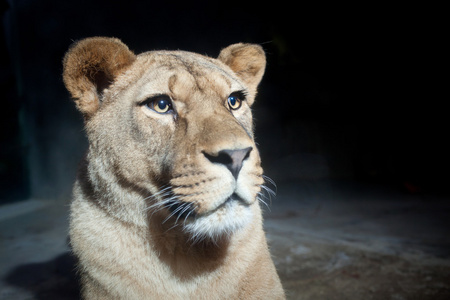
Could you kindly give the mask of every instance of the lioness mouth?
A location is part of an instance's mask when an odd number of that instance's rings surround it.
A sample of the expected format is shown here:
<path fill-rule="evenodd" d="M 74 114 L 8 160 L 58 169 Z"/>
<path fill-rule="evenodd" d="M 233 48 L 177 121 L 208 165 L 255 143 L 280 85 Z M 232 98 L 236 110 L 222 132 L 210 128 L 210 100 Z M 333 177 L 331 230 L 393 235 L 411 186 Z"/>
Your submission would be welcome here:
<path fill-rule="evenodd" d="M 176 200 L 172 200 L 167 203 L 166 207 L 170 212 L 170 217 L 174 217 L 178 220 L 179 219 L 189 219 L 194 218 L 200 216 L 204 216 L 209 215 L 213 213 L 222 208 L 228 204 L 236 201 L 245 204 L 245 202 L 240 196 L 234 193 L 229 197 L 221 204 L 211 211 L 202 214 L 198 214 L 195 210 L 195 204 L 191 202 L 185 202 Z"/>
<path fill-rule="evenodd" d="M 229 197 L 221 204 L 214 210 L 212 212 L 216 211 L 223 207 L 232 202 L 239 202 L 243 204 L 245 204 L 245 201 L 239 196 L 235 193 L 234 193 Z"/>

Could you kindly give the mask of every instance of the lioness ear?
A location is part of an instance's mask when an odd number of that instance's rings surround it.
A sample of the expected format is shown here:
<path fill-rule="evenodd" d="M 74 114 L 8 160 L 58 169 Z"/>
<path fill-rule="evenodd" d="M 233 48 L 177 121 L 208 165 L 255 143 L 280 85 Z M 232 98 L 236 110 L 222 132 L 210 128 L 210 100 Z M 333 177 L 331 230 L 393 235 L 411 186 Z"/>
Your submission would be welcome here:
<path fill-rule="evenodd" d="M 64 57 L 63 66 L 64 67 L 63 78 L 66 87 L 75 101 L 78 109 L 82 112 L 86 119 L 93 115 L 99 108 L 103 90 L 107 88 L 114 80 L 116 76 L 126 70 L 126 68 L 132 64 L 136 57 L 120 40 L 113 38 L 96 37 L 85 39 L 75 43 L 71 47 Z"/>
<path fill-rule="evenodd" d="M 252 94 L 255 95 L 257 86 L 261 80 L 265 70 L 266 63 L 266 59 L 264 51 L 261 46 L 253 44 L 247 44 L 239 43 L 228 46 L 221 51 L 218 59 L 230 67 L 247 86 Z"/>

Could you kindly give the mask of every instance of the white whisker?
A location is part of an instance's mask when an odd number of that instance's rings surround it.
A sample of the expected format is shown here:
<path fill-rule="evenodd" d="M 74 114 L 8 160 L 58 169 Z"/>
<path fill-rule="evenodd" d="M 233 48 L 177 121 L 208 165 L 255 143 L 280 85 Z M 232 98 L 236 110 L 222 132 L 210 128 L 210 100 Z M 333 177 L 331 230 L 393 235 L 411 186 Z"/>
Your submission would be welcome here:
<path fill-rule="evenodd" d="M 277 190 L 277 186 L 275 182 L 269 177 L 265 175 L 262 175 L 263 179 L 267 182 L 274 186 L 275 190 Z"/>
<path fill-rule="evenodd" d="M 265 190 L 269 195 L 269 197 L 271 196 L 276 197 L 276 193 L 272 190 L 266 186 L 265 185 L 261 185 L 261 188 Z"/>
<path fill-rule="evenodd" d="M 165 197 L 163 196 L 167 193 L 171 194 L 170 193 L 170 191 L 168 192 L 167 191 L 171 189 L 171 186 L 167 186 L 163 188 L 157 192 L 143 199 L 146 200 L 150 199 L 154 198 L 153 199 L 157 197 L 161 196 Z"/>
<path fill-rule="evenodd" d="M 182 204 L 167 216 L 166 219 L 161 223 L 163 224 L 173 216 L 179 212 L 180 210 L 184 209 L 186 205 L 189 205 L 189 203 L 184 203 Z M 179 204 L 175 202 L 173 204 L 169 206 L 169 208 L 173 206 L 174 205 Z M 178 218 L 177 219 L 178 221 Z"/>
<path fill-rule="evenodd" d="M 159 201 L 151 205 L 145 209 L 147 211 L 152 210 L 154 208 L 158 208 L 158 210 L 164 206 L 173 199 L 171 198 L 173 197 L 166 199 L 162 200 L 164 201 Z"/>
<path fill-rule="evenodd" d="M 178 225 L 176 222 L 172 227 L 168 228 L 164 233 L 166 233 L 171 230 L 178 226 Z"/>
<path fill-rule="evenodd" d="M 186 222 L 188 218 L 190 215 L 191 214 L 195 211 L 194 210 L 192 207 L 191 209 L 187 214 L 184 219 L 183 225 L 185 226 L 186 224 Z"/>
<path fill-rule="evenodd" d="M 187 210 L 191 208 L 191 204 L 190 203 L 186 203 L 185 208 L 179 213 L 177 218 L 175 222 L 176 223 L 177 223 L 180 217 L 185 213 L 186 213 Z"/>
<path fill-rule="evenodd" d="M 270 206 L 272 205 L 272 197 L 276 199 L 276 192 L 274 191 L 266 185 L 262 184 L 261 186 L 260 184 L 261 191 L 258 193 L 257 198 L 260 202 L 264 203 L 266 207 L 270 210 Z M 276 190 L 277 188 L 276 183 L 270 178 L 268 176 L 262 175 L 263 179 L 268 183 L 272 185 L 275 189 Z M 269 204 L 263 199 L 268 200 Z"/>
<path fill-rule="evenodd" d="M 269 211 L 271 211 L 270 207 L 262 198 L 258 197 L 256 197 L 257 200 L 265 205 Z"/>

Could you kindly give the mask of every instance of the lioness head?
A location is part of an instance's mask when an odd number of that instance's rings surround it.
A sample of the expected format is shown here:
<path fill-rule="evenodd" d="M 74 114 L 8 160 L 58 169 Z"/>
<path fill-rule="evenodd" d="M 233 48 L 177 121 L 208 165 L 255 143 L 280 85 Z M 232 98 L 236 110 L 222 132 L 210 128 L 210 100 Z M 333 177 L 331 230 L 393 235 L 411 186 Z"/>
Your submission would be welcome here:
<path fill-rule="evenodd" d="M 64 81 L 78 108 L 84 116 L 86 129 L 90 144 L 88 155 L 88 176 L 97 199 L 107 209 L 120 208 L 125 210 L 134 205 L 146 214 L 163 216 L 161 222 L 173 222 L 194 238 L 215 237 L 234 232 L 252 221 L 258 211 L 258 200 L 263 180 L 259 154 L 254 141 L 251 107 L 254 101 L 257 87 L 263 75 L 265 66 L 265 54 L 260 46 L 249 44 L 235 44 L 223 49 L 217 59 L 182 51 L 155 51 L 134 55 L 120 40 L 109 38 L 89 38 L 75 44 L 64 58 Z"/>

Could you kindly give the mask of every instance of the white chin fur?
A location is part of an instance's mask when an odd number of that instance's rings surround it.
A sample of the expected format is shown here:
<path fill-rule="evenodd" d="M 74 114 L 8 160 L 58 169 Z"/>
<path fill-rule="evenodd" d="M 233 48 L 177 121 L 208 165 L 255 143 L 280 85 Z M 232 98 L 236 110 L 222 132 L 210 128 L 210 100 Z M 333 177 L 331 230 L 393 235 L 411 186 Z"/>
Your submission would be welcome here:
<path fill-rule="evenodd" d="M 200 241 L 206 239 L 210 239 L 214 241 L 224 236 L 229 236 L 250 223 L 253 216 L 251 207 L 243 205 L 235 201 L 228 202 L 222 207 L 210 214 L 199 216 L 187 221 L 184 225 L 184 230 L 191 235 L 194 242 Z"/>

